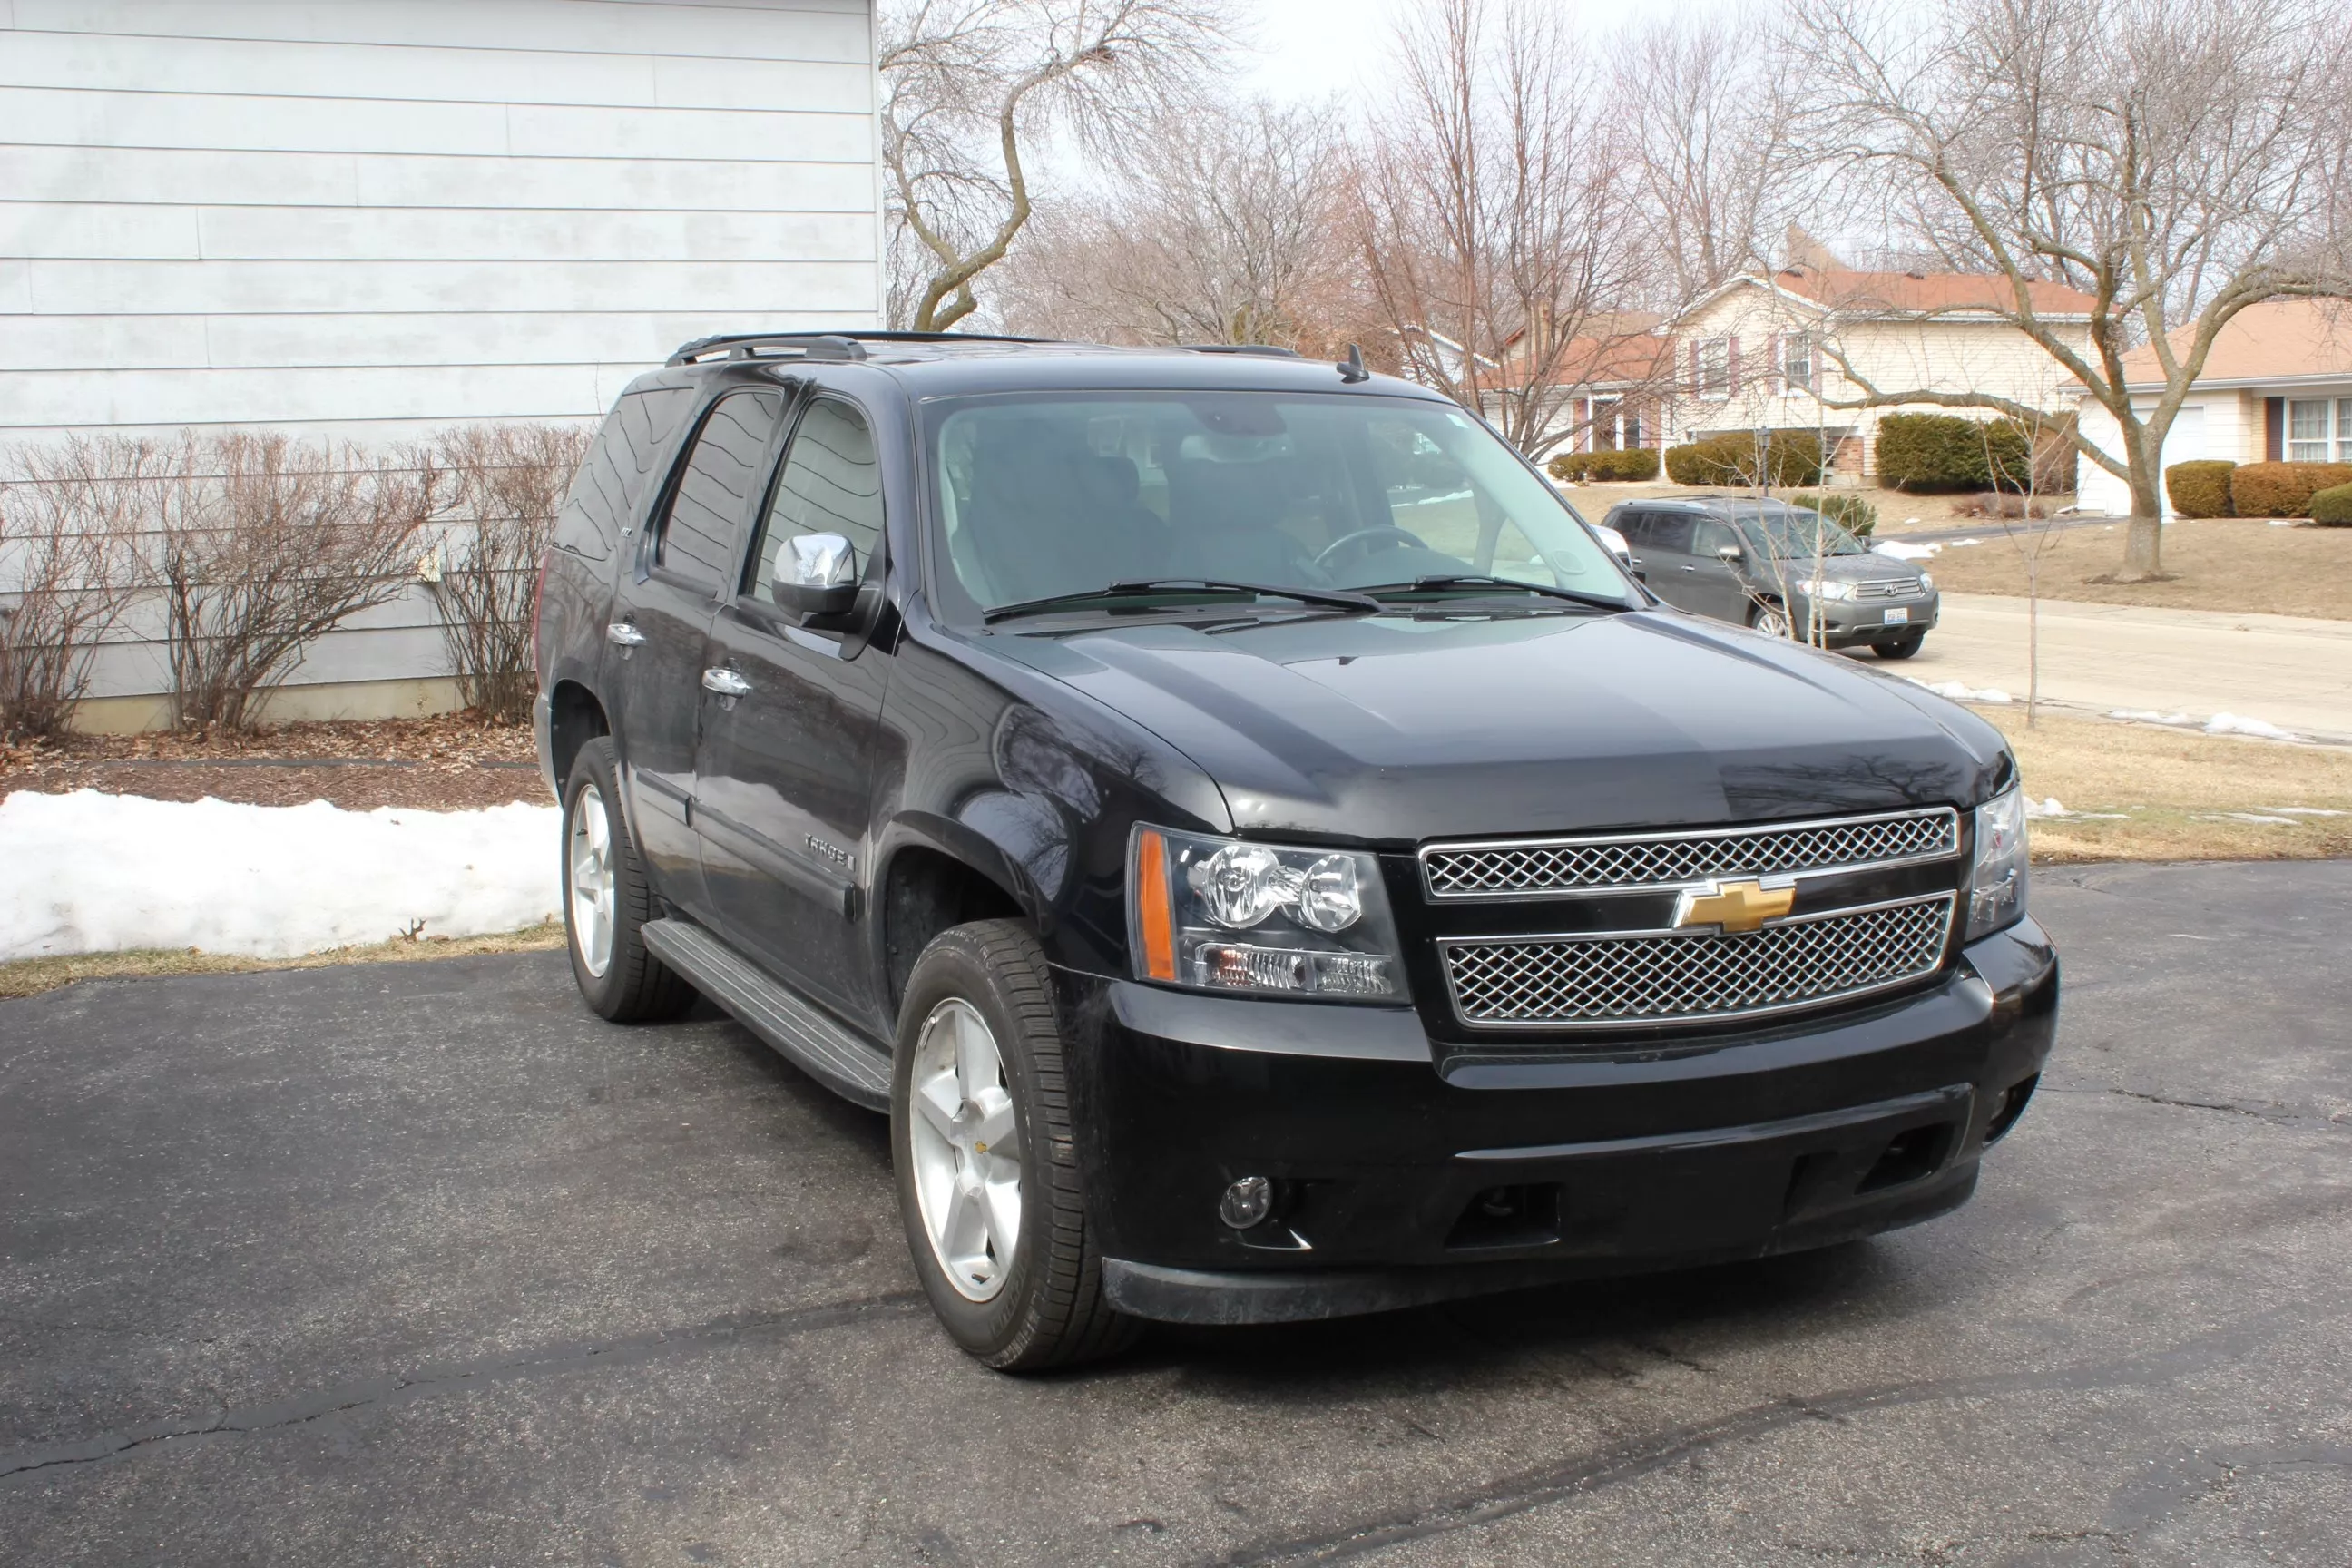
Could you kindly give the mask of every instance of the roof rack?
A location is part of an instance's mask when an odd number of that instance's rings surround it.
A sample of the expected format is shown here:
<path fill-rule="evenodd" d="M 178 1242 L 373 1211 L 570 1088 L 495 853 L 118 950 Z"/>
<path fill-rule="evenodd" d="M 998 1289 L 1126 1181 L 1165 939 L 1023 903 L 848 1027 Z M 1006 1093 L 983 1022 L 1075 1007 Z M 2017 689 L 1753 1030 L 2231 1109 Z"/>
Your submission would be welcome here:
<path fill-rule="evenodd" d="M 1176 345 L 1181 352 L 1291 359 L 1298 359 L 1302 357 L 1296 350 L 1274 345 L 1251 343 L 1234 344 L 1192 343 Z"/>
<path fill-rule="evenodd" d="M 784 352 L 798 350 L 802 358 L 828 361 L 857 361 L 868 358 L 864 343 L 1035 343 L 1045 340 L 990 334 L 934 332 L 856 329 L 837 329 L 822 331 L 787 331 L 714 334 L 688 342 L 675 352 L 667 363 L 671 365 L 687 364 L 725 350 L 727 358 L 749 359 L 762 348 Z"/>

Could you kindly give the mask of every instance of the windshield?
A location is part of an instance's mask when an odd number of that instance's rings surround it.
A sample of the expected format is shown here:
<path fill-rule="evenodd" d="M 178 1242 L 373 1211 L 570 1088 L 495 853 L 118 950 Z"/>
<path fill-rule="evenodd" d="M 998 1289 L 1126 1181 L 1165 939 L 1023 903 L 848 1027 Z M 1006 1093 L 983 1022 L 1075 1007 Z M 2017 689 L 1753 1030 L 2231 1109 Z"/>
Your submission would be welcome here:
<path fill-rule="evenodd" d="M 1852 533 L 1815 511 L 1794 510 L 1749 514 L 1740 519 L 1740 529 L 1752 550 L 1769 558 L 1793 559 L 1864 554 L 1867 550 Z"/>
<path fill-rule="evenodd" d="M 929 459 L 936 493 L 934 552 L 947 617 L 968 622 L 987 610 L 1095 591 L 1114 584 L 1180 579 L 1318 590 L 1387 587 L 1440 576 L 1488 576 L 1638 605 L 1625 577 L 1566 503 L 1483 426 L 1447 405 L 1390 396 L 1243 393 L 996 398 L 941 404 L 929 417 Z M 1507 585 L 1455 584 L 1441 591 L 1541 603 Z M 1130 594 L 1115 602 L 1122 609 L 1150 602 Z"/>

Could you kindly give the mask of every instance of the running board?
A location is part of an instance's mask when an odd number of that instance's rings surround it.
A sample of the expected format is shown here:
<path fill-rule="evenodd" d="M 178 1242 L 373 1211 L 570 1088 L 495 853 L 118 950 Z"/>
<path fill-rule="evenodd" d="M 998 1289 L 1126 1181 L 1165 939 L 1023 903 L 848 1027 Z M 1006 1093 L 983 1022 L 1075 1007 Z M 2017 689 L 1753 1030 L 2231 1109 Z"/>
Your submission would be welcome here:
<path fill-rule="evenodd" d="M 643 941 L 652 952 L 773 1048 L 833 1091 L 866 1109 L 887 1112 L 890 1105 L 892 1059 L 764 973 L 717 937 L 689 921 L 672 918 L 647 921 L 642 928 Z"/>

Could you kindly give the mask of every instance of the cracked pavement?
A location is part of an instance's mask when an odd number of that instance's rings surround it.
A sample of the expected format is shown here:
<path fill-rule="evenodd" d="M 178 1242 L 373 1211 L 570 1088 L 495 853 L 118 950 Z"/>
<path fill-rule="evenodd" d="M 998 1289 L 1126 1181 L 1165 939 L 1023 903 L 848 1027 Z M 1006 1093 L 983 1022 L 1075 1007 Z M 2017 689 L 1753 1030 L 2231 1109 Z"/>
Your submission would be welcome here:
<path fill-rule="evenodd" d="M 1682 1275 L 1570 1286 L 1347 1323 L 1156 1336 L 1115 1365 L 1024 1382 L 980 1371 L 936 1331 L 905 1261 L 879 1121 L 834 1100 L 718 1016 L 648 1030 L 604 1026 L 579 1006 L 560 954 L 84 985 L 0 1006 L 0 1563 L 2346 1563 L 2352 1528 L 2352 864 L 2043 868 L 2033 896 L 2068 964 L 2064 1025 L 2044 1089 L 1963 1211 L 1914 1230 L 1819 1254 Z"/>

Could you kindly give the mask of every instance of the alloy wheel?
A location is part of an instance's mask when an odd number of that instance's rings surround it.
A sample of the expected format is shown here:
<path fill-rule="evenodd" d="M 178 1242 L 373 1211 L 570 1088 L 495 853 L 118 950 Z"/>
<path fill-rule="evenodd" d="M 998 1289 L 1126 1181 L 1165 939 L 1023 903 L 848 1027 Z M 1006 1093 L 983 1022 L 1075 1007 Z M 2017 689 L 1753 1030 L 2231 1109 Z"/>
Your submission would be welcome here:
<path fill-rule="evenodd" d="M 574 799 L 567 840 L 572 940 L 583 965 L 591 976 L 601 979 L 611 964 L 615 921 L 615 887 L 610 820 L 599 789 L 593 783 L 583 786 Z"/>
<path fill-rule="evenodd" d="M 1753 621 L 1753 629 L 1764 636 L 1786 638 L 1791 636 L 1790 623 L 1786 612 L 1780 606 L 1768 605 L 1759 607 Z"/>
<path fill-rule="evenodd" d="M 952 997 L 937 1006 L 922 1025 L 912 1066 L 910 1135 L 914 1184 L 925 1234 L 946 1277 L 959 1293 L 975 1303 L 990 1300 L 1003 1289 L 1015 1256 L 1022 1216 L 1021 1157 L 1013 1103 L 996 1042 L 985 1021 L 970 1003 Z"/>

